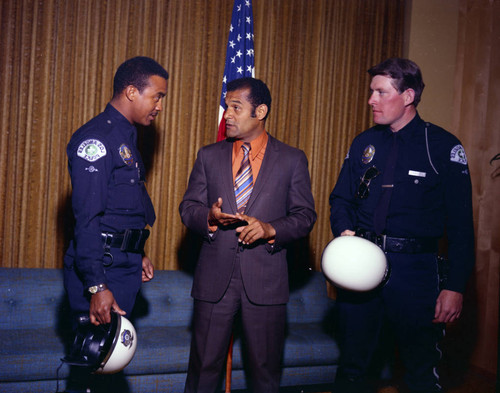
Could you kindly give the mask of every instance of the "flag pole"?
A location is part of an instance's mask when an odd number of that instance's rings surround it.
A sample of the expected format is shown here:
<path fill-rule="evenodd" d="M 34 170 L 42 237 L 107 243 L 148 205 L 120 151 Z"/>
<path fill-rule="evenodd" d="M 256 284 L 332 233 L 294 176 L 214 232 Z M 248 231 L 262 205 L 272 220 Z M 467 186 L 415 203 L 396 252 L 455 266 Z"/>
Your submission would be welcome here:
<path fill-rule="evenodd" d="M 232 366 L 233 345 L 234 335 L 232 335 L 231 338 L 227 356 L 226 367 L 226 374 L 225 389 L 225 393 L 230 393 L 231 391 Z"/>
<path fill-rule="evenodd" d="M 231 22 L 227 44 L 224 73 L 222 80 L 222 86 L 218 116 L 218 126 L 217 141 L 225 140 L 225 125 L 224 112 L 226 108 L 225 102 L 225 98 L 227 91 L 227 83 L 235 79 L 246 77 L 255 77 L 254 52 L 253 15 L 252 0 L 234 0 Z M 226 372 L 225 393 L 231 393 L 233 349 L 234 335 L 231 335 L 226 364 Z"/>

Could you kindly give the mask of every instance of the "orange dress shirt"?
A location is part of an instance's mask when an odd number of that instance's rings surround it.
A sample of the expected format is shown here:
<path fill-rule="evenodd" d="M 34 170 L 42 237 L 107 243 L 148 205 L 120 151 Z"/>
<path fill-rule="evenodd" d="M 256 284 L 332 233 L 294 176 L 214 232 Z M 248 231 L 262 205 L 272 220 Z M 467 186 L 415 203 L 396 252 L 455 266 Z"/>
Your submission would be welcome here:
<path fill-rule="evenodd" d="M 251 142 L 250 159 L 250 163 L 252 170 L 253 181 L 255 185 L 255 183 L 262 164 L 268 140 L 268 136 L 266 132 L 263 132 L 261 135 Z M 244 141 L 238 140 L 233 143 L 232 163 L 233 185 L 236 178 L 236 174 L 241 166 L 241 162 L 244 156 L 242 147 Z"/>

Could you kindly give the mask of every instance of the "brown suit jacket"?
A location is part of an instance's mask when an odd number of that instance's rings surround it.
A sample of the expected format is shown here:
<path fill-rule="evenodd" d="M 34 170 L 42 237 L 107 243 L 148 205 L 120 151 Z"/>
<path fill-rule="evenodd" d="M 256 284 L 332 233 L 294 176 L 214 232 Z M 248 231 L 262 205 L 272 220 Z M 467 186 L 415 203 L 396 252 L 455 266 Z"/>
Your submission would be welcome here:
<path fill-rule="evenodd" d="M 289 297 L 286 246 L 292 242 L 308 235 L 317 219 L 311 189 L 307 159 L 303 151 L 287 145 L 270 136 L 262 165 L 246 208 L 245 214 L 271 224 L 276 229 L 276 237 L 273 246 L 264 240 L 248 246 L 239 246 L 237 234 L 234 228 L 220 228 L 210 236 L 207 221 L 209 209 L 219 196 L 223 198 L 222 212 L 236 214 L 236 203 L 233 188 L 232 163 L 232 141 L 226 140 L 204 147 L 200 149 L 190 177 L 188 187 L 179 208 L 183 223 L 190 229 L 203 237 L 203 242 L 195 271 L 192 296 L 197 299 L 212 302 L 220 300 L 229 284 L 236 256 L 240 258 L 242 278 L 247 295 L 253 303 L 265 305 L 286 303 Z"/>

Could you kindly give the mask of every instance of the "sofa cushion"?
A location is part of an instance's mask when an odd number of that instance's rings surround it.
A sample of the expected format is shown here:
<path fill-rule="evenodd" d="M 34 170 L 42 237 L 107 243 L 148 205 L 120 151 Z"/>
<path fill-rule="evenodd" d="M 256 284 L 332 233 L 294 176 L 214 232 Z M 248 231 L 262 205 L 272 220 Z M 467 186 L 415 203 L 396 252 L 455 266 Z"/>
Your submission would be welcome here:
<path fill-rule="evenodd" d="M 62 301 L 65 296 L 63 285 L 63 276 L 62 269 L 20 269 L 0 268 L 0 316 L 0 329 L 17 329 L 24 326 L 31 328 L 42 328 L 57 327 L 61 314 Z"/>
<path fill-rule="evenodd" d="M 135 355 L 131 362 L 124 370 L 125 375 L 156 374 L 166 374 L 183 372 L 187 372 L 189 357 L 191 334 L 189 327 L 163 326 L 165 327 L 144 327 L 137 330 L 137 335 L 138 343 Z"/>
<path fill-rule="evenodd" d="M 54 378 L 55 380 L 57 369 L 61 364 L 61 358 L 65 355 L 65 350 L 63 342 L 56 334 L 53 328 L 25 328 L 23 329 L 4 329 L 0 330 L 0 339 L 2 343 L 0 347 L 0 381 L 36 380 Z M 68 368 L 62 367 L 60 377 L 66 377 L 68 373 Z"/>
<path fill-rule="evenodd" d="M 304 271 L 302 272 L 291 272 L 290 283 L 290 298 L 287 307 L 287 319 L 289 323 L 306 323 L 323 322 L 327 318 L 331 318 L 331 311 L 334 304 L 333 300 L 327 296 L 327 286 L 326 281 L 322 273 L 310 271 Z"/>
<path fill-rule="evenodd" d="M 193 279 L 190 274 L 176 270 L 156 270 L 154 279 L 142 285 L 141 291 L 137 299 L 132 316 L 133 323 L 137 330 L 143 327 L 186 326 L 190 326 L 192 317 L 193 300 L 190 294 Z"/>
<path fill-rule="evenodd" d="M 74 337 L 69 325 L 69 309 L 63 285 L 63 274 L 61 269 L 18 269 L 0 268 L 0 350 L 0 390 L 7 391 L 21 385 L 21 381 L 32 381 L 29 391 L 37 391 L 35 387 L 40 386 L 41 392 L 43 383 L 56 380 L 57 374 L 61 380 L 68 376 L 69 367 L 65 365 L 58 371 L 61 361 Z M 156 271 L 154 280 L 143 285 L 133 312 L 129 317 L 137 330 L 138 345 L 136 354 L 124 371 L 129 381 L 138 386 L 143 383 L 168 385 L 175 380 L 180 387 L 185 378 L 189 357 L 193 301 L 190 295 L 193 276 L 181 271 Z M 317 272 L 306 272 L 291 279 L 290 301 L 287 306 L 287 333 L 284 351 L 283 382 L 287 384 L 312 383 L 325 379 L 329 381 L 338 359 L 338 348 L 331 336 L 331 322 L 333 301 L 326 296 L 326 284 L 323 275 Z M 242 373 L 243 364 L 241 339 L 236 338 L 233 355 L 233 368 L 236 376 Z M 328 374 L 325 378 L 316 378 Z"/>

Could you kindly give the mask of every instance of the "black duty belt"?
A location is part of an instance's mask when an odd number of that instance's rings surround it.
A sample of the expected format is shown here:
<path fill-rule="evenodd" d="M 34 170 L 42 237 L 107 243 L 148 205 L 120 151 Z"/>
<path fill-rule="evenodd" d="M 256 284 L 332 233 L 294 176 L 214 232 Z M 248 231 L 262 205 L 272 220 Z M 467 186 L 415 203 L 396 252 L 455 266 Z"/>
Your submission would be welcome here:
<path fill-rule="evenodd" d="M 110 248 L 120 248 L 120 250 L 124 252 L 139 253 L 143 253 L 145 243 L 148 237 L 149 237 L 150 231 L 146 229 L 128 229 L 123 232 L 114 233 L 112 232 L 103 232 L 102 234 L 103 244 L 106 251 Z"/>
<path fill-rule="evenodd" d="M 384 252 L 403 253 L 433 253 L 438 251 L 438 239 L 432 237 L 410 238 L 391 237 L 384 235 L 378 235 L 374 233 L 360 229 L 356 230 L 356 235 L 372 242 L 381 248 Z"/>

